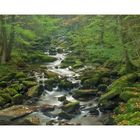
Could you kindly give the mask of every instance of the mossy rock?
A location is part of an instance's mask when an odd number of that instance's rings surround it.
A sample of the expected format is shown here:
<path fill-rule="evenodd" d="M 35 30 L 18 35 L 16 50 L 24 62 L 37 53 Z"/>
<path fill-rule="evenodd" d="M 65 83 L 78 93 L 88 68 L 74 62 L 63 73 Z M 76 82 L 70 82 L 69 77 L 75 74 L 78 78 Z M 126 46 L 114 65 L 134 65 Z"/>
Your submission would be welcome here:
<path fill-rule="evenodd" d="M 33 86 L 37 85 L 37 83 L 33 81 L 24 81 L 22 82 L 24 86 L 25 85 L 28 89 L 29 88 Z"/>
<path fill-rule="evenodd" d="M 57 78 L 51 78 L 45 81 L 45 89 L 48 89 L 46 90 L 52 91 L 53 89 L 53 87 L 55 87 L 59 81 L 59 79 Z"/>
<path fill-rule="evenodd" d="M 97 90 L 95 89 L 81 89 L 74 91 L 74 93 L 72 95 L 75 99 L 80 100 L 87 100 L 92 98 L 96 96 L 97 94 Z"/>
<path fill-rule="evenodd" d="M 120 96 L 121 99 L 126 102 L 127 101 L 132 98 L 136 98 L 140 97 L 140 92 L 134 91 L 125 91 L 121 93 Z"/>
<path fill-rule="evenodd" d="M 22 72 L 18 72 L 15 77 L 18 79 L 22 78 L 26 78 L 26 74 Z"/>
<path fill-rule="evenodd" d="M 34 86 L 30 88 L 29 89 L 27 92 L 27 96 L 30 97 L 37 97 L 41 95 L 43 91 L 43 87 L 38 85 L 36 86 Z"/>
<path fill-rule="evenodd" d="M 4 88 L 7 87 L 7 82 L 3 81 L 1 81 L 0 84 L 0 88 Z"/>
<path fill-rule="evenodd" d="M 15 79 L 16 73 L 11 73 L 7 75 L 2 77 L 1 80 L 2 81 L 9 81 L 13 79 Z"/>
<path fill-rule="evenodd" d="M 5 99 L 1 96 L 0 97 L 0 106 L 4 106 L 6 103 Z"/>
<path fill-rule="evenodd" d="M 97 76 L 93 77 L 92 77 L 88 79 L 87 79 L 82 82 L 83 88 L 93 88 L 99 84 L 100 80 L 100 75 L 99 77 Z"/>
<path fill-rule="evenodd" d="M 131 112 L 140 111 L 140 98 L 131 98 L 127 103 L 128 108 L 128 112 Z"/>
<path fill-rule="evenodd" d="M 21 104 L 22 103 L 24 98 L 23 99 L 23 95 L 19 94 L 16 94 L 16 95 L 12 97 L 12 102 L 15 104 Z"/>
<path fill-rule="evenodd" d="M 108 91 L 108 92 L 101 96 L 100 99 L 101 103 L 103 100 L 109 100 L 117 96 L 121 96 L 119 95 L 124 91 L 122 90 L 126 87 L 130 87 L 128 86 L 132 85 L 132 83 L 136 82 L 137 78 L 138 78 L 138 74 L 136 73 L 130 73 L 132 74 L 128 74 L 126 75 L 121 77 L 113 82 L 111 86 L 109 86 Z"/>
<path fill-rule="evenodd" d="M 65 79 L 63 80 L 61 80 L 58 86 L 59 86 L 59 89 L 64 90 L 69 90 L 73 88 L 74 86 L 75 85 Z"/>
<path fill-rule="evenodd" d="M 131 113 L 127 113 L 123 114 L 115 115 L 113 117 L 115 121 L 118 125 L 140 125 L 140 118 L 139 120 L 140 116 L 140 112 L 138 110 L 137 112 Z"/>
<path fill-rule="evenodd" d="M 10 94 L 8 95 L 13 96 L 19 93 L 13 88 L 8 87 L 3 90 L 5 94 Z"/>
<path fill-rule="evenodd" d="M 105 83 L 106 85 L 106 81 L 105 80 L 108 79 L 106 80 L 110 79 L 108 77 L 110 76 L 109 69 L 105 68 L 100 68 L 96 69 L 91 69 L 87 70 L 84 72 L 83 73 L 80 77 L 81 81 L 81 83 L 83 86 L 83 88 L 92 88 L 96 87 L 100 84 Z M 105 78 L 106 76 L 106 79 L 104 80 L 102 79 Z M 110 83 L 109 81 L 108 83 Z"/>
<path fill-rule="evenodd" d="M 129 99 L 127 103 L 122 103 L 117 107 L 116 108 L 115 110 L 114 110 L 116 114 L 121 114 L 130 113 L 131 112 L 132 113 L 138 111 L 140 111 L 140 98 L 131 98 L 130 101 Z"/>
<path fill-rule="evenodd" d="M 34 77 L 29 77 L 24 80 L 28 81 L 35 81 L 37 79 Z"/>
<path fill-rule="evenodd" d="M 0 95 L 5 93 L 4 90 L 0 89 Z"/>
<path fill-rule="evenodd" d="M 54 72 L 47 70 L 45 73 L 45 75 L 49 78 L 58 78 L 58 74 Z"/>
<path fill-rule="evenodd" d="M 24 85 L 19 83 L 20 84 L 14 83 L 16 84 L 13 84 L 9 87 L 12 88 L 19 92 L 23 90 L 24 88 L 25 90 L 25 86 Z"/>
<path fill-rule="evenodd" d="M 62 107 L 63 110 L 68 113 L 75 113 L 80 107 L 80 106 L 79 102 L 71 102 L 67 104 Z"/>
<path fill-rule="evenodd" d="M 12 99 L 12 97 L 8 94 L 2 94 L 0 95 L 3 99 L 4 97 L 4 99 L 6 103 L 10 103 Z"/>
<path fill-rule="evenodd" d="M 33 63 L 37 63 L 50 62 L 52 62 L 58 60 L 54 57 L 49 56 L 40 52 L 35 52 L 37 53 L 32 53 L 32 55 L 30 55 L 28 59 L 30 60 L 28 61 L 31 61 Z"/>
<path fill-rule="evenodd" d="M 114 98 L 118 96 L 119 96 L 119 95 L 121 91 L 121 89 L 114 89 L 104 94 L 100 97 L 99 101 L 102 102 L 113 99 Z"/>
<path fill-rule="evenodd" d="M 126 104 L 125 103 L 121 103 L 118 107 L 115 108 L 114 112 L 117 114 L 123 114 L 128 112 L 128 108 Z"/>

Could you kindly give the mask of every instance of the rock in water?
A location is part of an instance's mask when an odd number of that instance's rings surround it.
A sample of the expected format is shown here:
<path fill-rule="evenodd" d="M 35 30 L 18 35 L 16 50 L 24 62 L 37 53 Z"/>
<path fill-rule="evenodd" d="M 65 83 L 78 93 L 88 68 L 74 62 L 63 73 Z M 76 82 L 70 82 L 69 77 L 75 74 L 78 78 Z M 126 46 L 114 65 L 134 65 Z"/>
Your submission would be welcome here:
<path fill-rule="evenodd" d="M 1 110 L 0 111 L 0 124 L 7 124 L 7 122 L 10 122 L 14 120 L 27 115 L 31 113 L 36 110 L 36 108 L 32 106 L 33 107 L 31 107 L 24 105 L 14 105 L 14 106 Z"/>
<path fill-rule="evenodd" d="M 87 100 L 92 98 L 96 96 L 97 94 L 97 90 L 95 89 L 82 89 L 74 91 L 74 93 L 72 95 L 75 99 L 80 100 Z"/>
<path fill-rule="evenodd" d="M 38 97 L 40 94 L 41 96 L 41 94 L 43 91 L 43 87 L 38 85 L 36 86 L 34 86 L 29 89 L 27 93 L 27 96 L 30 97 Z"/>
<path fill-rule="evenodd" d="M 71 102 L 67 104 L 62 107 L 63 110 L 68 113 L 73 113 L 77 112 L 77 111 L 80 107 L 80 106 L 79 102 Z"/>

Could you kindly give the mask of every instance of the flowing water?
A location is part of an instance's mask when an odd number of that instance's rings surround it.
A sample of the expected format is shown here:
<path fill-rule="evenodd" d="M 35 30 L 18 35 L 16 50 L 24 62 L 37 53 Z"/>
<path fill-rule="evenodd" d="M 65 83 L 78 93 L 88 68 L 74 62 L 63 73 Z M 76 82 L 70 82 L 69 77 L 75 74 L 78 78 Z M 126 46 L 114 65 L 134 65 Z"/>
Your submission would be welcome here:
<path fill-rule="evenodd" d="M 65 95 L 67 100 L 70 101 L 76 101 L 69 93 L 69 91 L 59 90 L 58 86 L 55 86 L 52 91 L 45 90 L 35 105 L 40 106 L 48 104 L 54 106 L 55 106 L 55 110 L 51 111 L 49 111 L 45 113 L 40 110 L 37 111 L 32 113 L 24 118 L 35 117 L 39 119 L 41 125 L 45 125 L 47 123 L 51 121 L 53 121 L 54 125 L 58 125 L 59 123 L 67 121 L 66 122 L 69 124 L 91 125 L 101 125 L 102 123 L 103 114 L 97 106 L 98 104 L 95 98 L 89 101 L 81 101 L 80 104 L 80 112 L 74 116 L 73 117 L 71 120 L 60 119 L 58 116 L 58 115 L 62 110 L 61 111 L 62 102 L 58 101 L 58 97 Z M 58 53 L 55 55 L 52 56 L 57 58 L 58 59 L 54 62 L 46 64 L 46 69 L 53 72 L 57 73 L 59 76 L 60 77 L 66 77 L 68 81 L 69 81 L 72 83 L 76 83 L 79 85 L 78 88 L 82 86 L 81 85 L 80 80 L 77 80 L 79 76 L 78 71 L 75 72 L 71 70 L 71 66 L 70 66 L 67 68 L 60 68 L 60 65 L 61 63 L 65 58 L 67 54 L 66 53 L 62 53 L 60 54 Z M 42 84 L 45 85 L 45 81 L 49 79 L 46 77 L 45 77 L 44 73 L 39 73 L 35 72 L 35 76 L 38 83 L 41 81 Z M 97 107 L 96 112 L 97 110 L 96 115 L 91 113 L 91 112 L 89 111 L 93 109 Z M 83 67 L 81 70 L 84 69 Z M 75 87 L 74 89 L 71 90 L 75 90 Z M 48 54 L 47 51 L 46 54 Z"/>

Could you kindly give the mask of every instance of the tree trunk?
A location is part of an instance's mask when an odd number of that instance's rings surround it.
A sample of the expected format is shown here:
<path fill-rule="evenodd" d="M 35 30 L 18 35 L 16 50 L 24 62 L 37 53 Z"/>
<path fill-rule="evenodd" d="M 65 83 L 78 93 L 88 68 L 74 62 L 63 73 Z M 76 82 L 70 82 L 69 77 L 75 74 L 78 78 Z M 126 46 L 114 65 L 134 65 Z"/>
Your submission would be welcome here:
<path fill-rule="evenodd" d="M 6 63 L 6 59 L 7 47 L 7 40 L 6 27 L 6 16 L 1 15 L 0 19 L 1 21 L 1 51 L 0 56 L 1 56 L 0 60 L 1 64 L 5 64 Z"/>
<path fill-rule="evenodd" d="M 6 61 L 9 61 L 11 58 L 11 54 L 13 46 L 14 48 L 15 36 L 15 17 L 14 14 L 11 18 L 11 25 L 10 38 L 8 43 L 8 47 L 6 55 Z"/>

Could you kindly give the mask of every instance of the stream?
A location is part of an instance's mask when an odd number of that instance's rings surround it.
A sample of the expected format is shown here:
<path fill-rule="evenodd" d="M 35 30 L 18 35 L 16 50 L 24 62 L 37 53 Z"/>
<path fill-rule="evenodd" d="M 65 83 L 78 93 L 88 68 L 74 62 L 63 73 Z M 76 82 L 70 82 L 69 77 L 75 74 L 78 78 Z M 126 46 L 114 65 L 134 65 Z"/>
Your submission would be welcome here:
<path fill-rule="evenodd" d="M 36 122 L 37 124 L 42 125 L 101 125 L 103 124 L 103 120 L 105 117 L 98 107 L 98 103 L 96 99 L 96 98 L 86 101 L 80 101 L 80 108 L 78 113 L 74 114 L 72 114 L 72 119 L 60 118 L 58 114 L 62 112 L 62 110 L 63 102 L 62 102 L 57 99 L 65 94 L 66 100 L 73 102 L 78 101 L 71 96 L 69 93 L 81 87 L 81 81 L 77 78 L 80 76 L 78 72 L 85 68 L 74 71 L 71 70 L 71 66 L 70 66 L 66 68 L 61 68 L 60 66 L 62 61 L 66 58 L 67 54 L 68 53 L 58 53 L 55 55 L 49 55 L 57 58 L 57 60 L 53 62 L 45 64 L 46 69 L 53 72 L 58 74 L 60 78 L 61 77 L 65 77 L 69 82 L 79 85 L 69 90 L 71 91 L 61 90 L 57 87 L 59 86 L 53 87 L 53 91 L 46 90 L 44 87 L 44 91 L 37 101 L 35 102 L 35 106 L 46 106 L 44 105 L 50 106 L 50 110 L 45 111 L 41 109 L 40 108 L 18 119 L 17 119 L 13 121 L 17 123 L 17 122 L 22 124 L 25 120 L 31 120 Z M 41 83 L 45 88 L 45 83 L 48 79 L 45 75 L 44 73 L 39 73 L 35 72 L 34 74 L 39 85 Z M 55 109 L 51 109 L 51 106 L 55 107 L 53 108 Z M 48 52 L 45 53 L 48 55 Z"/>

